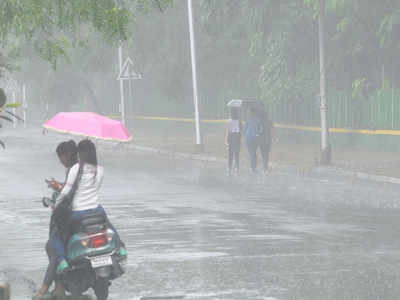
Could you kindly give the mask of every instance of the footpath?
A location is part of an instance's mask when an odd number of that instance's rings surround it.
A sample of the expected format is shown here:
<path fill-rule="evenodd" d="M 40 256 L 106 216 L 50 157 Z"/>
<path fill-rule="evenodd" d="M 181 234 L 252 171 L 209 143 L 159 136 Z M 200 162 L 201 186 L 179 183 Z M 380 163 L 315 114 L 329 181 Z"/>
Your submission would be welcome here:
<path fill-rule="evenodd" d="M 279 136 L 274 139 L 270 157 L 271 172 L 284 166 L 300 174 L 305 175 L 315 172 L 321 172 L 347 176 L 355 178 L 371 180 L 389 183 L 400 184 L 400 153 L 367 150 L 365 149 L 333 148 L 333 154 L 332 165 L 327 167 L 320 166 L 318 162 L 319 158 L 319 145 L 315 144 L 299 143 L 291 143 L 279 138 Z M 174 155 L 178 157 L 195 159 L 213 162 L 226 163 L 227 153 L 224 143 L 224 132 L 206 132 L 203 136 L 203 140 L 205 151 L 200 154 L 194 152 L 195 146 L 194 132 L 181 130 L 167 131 L 154 128 L 147 128 L 141 127 L 134 131 L 132 148 L 138 150 L 163 154 Z M 241 169 L 249 169 L 248 152 L 243 142 L 242 144 L 241 155 Z M 258 158 L 261 164 L 261 157 Z"/>
<path fill-rule="evenodd" d="M 304 176 L 315 174 L 341 175 L 357 179 L 364 179 L 387 183 L 400 184 L 400 153 L 395 152 L 375 151 L 366 149 L 348 148 L 333 148 L 332 164 L 327 167 L 320 166 L 318 162 L 320 149 L 319 145 L 307 143 L 292 143 L 275 135 L 270 157 L 270 171 L 286 169 Z M 190 130 L 168 126 L 139 126 L 133 131 L 133 142 L 123 146 L 137 151 L 150 152 L 184 158 L 227 164 L 227 152 L 224 143 L 224 132 L 223 127 L 213 130 L 208 130 L 203 132 L 204 153 L 195 153 L 195 146 L 194 129 L 190 123 Z M 241 168 L 244 172 L 249 171 L 249 156 L 245 145 L 242 141 L 241 155 Z M 2 131 L 2 137 L 6 141 L 7 132 L 13 135 L 23 134 L 26 130 Z M 34 125 L 31 130 L 36 134 L 42 130 Z M 110 147 L 110 142 L 103 143 L 106 148 Z M 261 157 L 258 158 L 261 166 Z"/>

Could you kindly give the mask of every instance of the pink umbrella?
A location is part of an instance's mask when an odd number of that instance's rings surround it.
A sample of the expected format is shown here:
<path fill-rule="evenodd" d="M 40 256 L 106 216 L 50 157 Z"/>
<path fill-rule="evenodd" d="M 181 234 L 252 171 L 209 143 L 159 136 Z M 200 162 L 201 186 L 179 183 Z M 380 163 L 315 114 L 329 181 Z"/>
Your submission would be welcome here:
<path fill-rule="evenodd" d="M 115 120 L 90 112 L 70 112 L 64 113 L 59 113 L 43 125 L 44 128 L 62 133 L 90 137 L 97 139 L 108 140 L 122 142 L 127 142 L 132 140 L 132 136 L 122 122 Z"/>

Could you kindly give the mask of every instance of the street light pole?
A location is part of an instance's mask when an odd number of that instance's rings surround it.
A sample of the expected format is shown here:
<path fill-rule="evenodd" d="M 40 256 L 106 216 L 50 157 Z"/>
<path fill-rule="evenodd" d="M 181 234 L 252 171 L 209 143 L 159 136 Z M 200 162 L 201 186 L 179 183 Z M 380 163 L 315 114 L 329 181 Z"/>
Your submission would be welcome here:
<path fill-rule="evenodd" d="M 195 45 L 195 41 L 193 23 L 192 0 L 188 0 L 188 17 L 189 23 L 190 41 L 191 55 L 192 73 L 193 91 L 194 105 L 195 113 L 196 135 L 196 151 L 200 152 L 204 152 L 204 146 L 202 143 L 200 127 L 200 123 L 199 108 L 198 99 L 197 76 L 196 60 Z"/>
<path fill-rule="evenodd" d="M 319 23 L 319 37 L 320 71 L 320 104 L 321 126 L 321 151 L 320 164 L 326 165 L 331 163 L 331 149 L 329 141 L 329 134 L 327 113 L 328 109 L 327 105 L 326 88 L 326 80 L 325 57 L 325 28 L 324 24 L 325 20 L 325 0 L 320 0 Z"/>

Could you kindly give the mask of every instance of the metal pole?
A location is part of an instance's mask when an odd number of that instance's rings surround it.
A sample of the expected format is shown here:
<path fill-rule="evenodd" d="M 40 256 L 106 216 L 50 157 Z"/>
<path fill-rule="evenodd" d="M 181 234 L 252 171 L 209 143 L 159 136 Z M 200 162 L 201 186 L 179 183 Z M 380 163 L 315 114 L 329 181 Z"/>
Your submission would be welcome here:
<path fill-rule="evenodd" d="M 327 111 L 326 84 L 325 56 L 324 26 L 325 10 L 325 0 L 320 0 L 319 23 L 319 38 L 320 60 L 320 91 L 321 103 L 320 107 L 321 121 L 321 158 L 320 160 L 321 164 L 331 164 L 331 151 L 329 141 L 329 133 L 327 115 Z"/>
<path fill-rule="evenodd" d="M 27 106 L 26 99 L 26 87 L 24 83 L 22 88 L 23 98 L 23 116 L 24 124 L 24 128 L 26 128 L 26 110 Z"/>
<path fill-rule="evenodd" d="M 392 129 L 396 128 L 395 127 L 394 122 L 394 86 L 393 82 L 395 82 L 394 79 L 394 73 L 392 68 Z"/>
<path fill-rule="evenodd" d="M 129 90 L 128 111 L 128 115 L 129 113 L 132 120 L 132 121 L 129 122 L 131 126 L 133 122 L 133 101 L 132 84 L 132 79 L 130 79 L 128 80 Z"/>
<path fill-rule="evenodd" d="M 197 76 L 196 60 L 195 47 L 195 41 L 193 25 L 192 1 L 193 0 L 188 0 L 188 17 L 189 23 L 190 39 L 191 55 L 192 73 L 193 89 L 194 105 L 195 113 L 196 135 L 196 146 L 198 151 L 202 151 L 203 149 L 202 141 L 201 137 L 200 124 L 199 110 L 198 99 Z"/>
<path fill-rule="evenodd" d="M 46 112 L 46 122 L 48 120 L 49 116 L 49 104 L 48 100 L 47 100 L 45 108 Z"/>
<path fill-rule="evenodd" d="M 123 80 L 119 80 L 120 82 L 120 95 L 121 99 L 120 108 L 121 116 L 121 120 L 125 125 L 125 110 L 124 95 L 124 91 Z M 120 72 L 122 72 L 122 45 L 120 45 L 118 51 L 119 62 Z"/>
<path fill-rule="evenodd" d="M 16 94 L 15 89 L 12 93 L 13 101 L 14 105 L 16 102 Z M 17 119 L 13 118 L 13 128 L 16 128 L 16 120 Z M 13 109 L 13 113 L 14 115 L 16 114 L 16 110 L 14 107 Z"/>

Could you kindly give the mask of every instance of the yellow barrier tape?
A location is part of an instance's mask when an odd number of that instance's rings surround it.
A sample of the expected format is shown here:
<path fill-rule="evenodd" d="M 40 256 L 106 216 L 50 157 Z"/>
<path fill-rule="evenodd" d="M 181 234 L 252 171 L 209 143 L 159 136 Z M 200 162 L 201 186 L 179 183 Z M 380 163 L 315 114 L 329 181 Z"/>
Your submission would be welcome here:
<path fill-rule="evenodd" d="M 387 135 L 400 136 L 400 130 L 374 130 L 362 129 L 340 128 L 330 128 L 328 132 L 335 133 L 350 133 L 372 135 Z M 142 120 L 148 120 L 169 121 L 188 122 L 193 123 L 196 121 L 191 118 L 180 118 L 164 117 L 142 116 L 137 116 L 133 119 Z M 299 130 L 316 132 L 320 132 L 321 128 L 319 127 L 305 126 L 274 123 L 274 127 L 278 128 Z M 228 121 L 225 119 L 205 119 L 200 121 L 203 123 L 225 123 Z M 111 118 L 120 119 L 120 116 L 108 116 Z"/>
<path fill-rule="evenodd" d="M 150 120 L 167 121 L 171 121 L 188 122 L 193 123 L 196 121 L 192 118 L 180 118 L 162 117 L 142 116 L 135 116 L 134 119 L 141 120 Z M 216 119 L 218 120 L 213 119 L 213 120 L 202 119 L 201 122 L 204 123 L 224 123 L 228 120 L 220 119 Z M 114 119 L 122 119 L 120 118 L 122 117 L 113 115 L 111 116 L 107 116 Z M 127 117 L 127 119 L 128 119 L 133 117 Z"/>
<path fill-rule="evenodd" d="M 362 129 L 340 128 L 329 128 L 329 132 L 334 133 L 353 133 L 357 134 L 376 135 L 396 135 L 394 136 L 400 135 L 400 130 L 374 130 Z M 274 124 L 275 127 L 280 128 L 292 129 L 308 131 L 320 132 L 321 131 L 321 127 L 302 126 L 296 125 L 278 124 Z"/>

